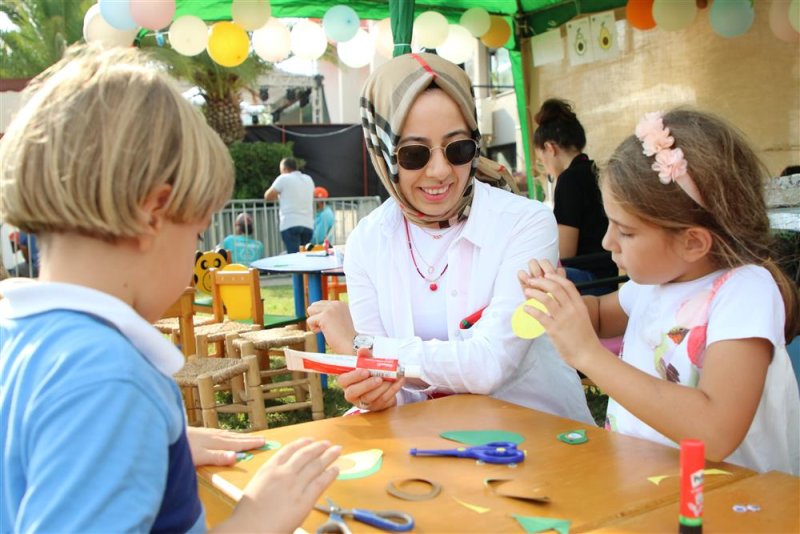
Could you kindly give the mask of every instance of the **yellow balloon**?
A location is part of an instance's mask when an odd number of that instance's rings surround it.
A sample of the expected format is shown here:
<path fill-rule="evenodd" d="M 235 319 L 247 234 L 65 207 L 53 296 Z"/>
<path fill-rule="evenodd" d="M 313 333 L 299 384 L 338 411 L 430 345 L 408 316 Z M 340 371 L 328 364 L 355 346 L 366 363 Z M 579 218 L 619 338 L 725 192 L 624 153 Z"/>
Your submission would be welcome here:
<path fill-rule="evenodd" d="M 210 29 L 207 50 L 210 57 L 218 64 L 225 67 L 234 67 L 240 65 L 248 58 L 250 43 L 247 34 L 243 28 L 234 22 L 223 21 L 213 24 Z"/>
<path fill-rule="evenodd" d="M 484 45 L 489 48 L 498 48 L 504 46 L 508 40 L 511 34 L 511 29 L 505 19 L 499 16 L 491 15 L 491 24 L 489 30 L 480 38 Z"/>
<path fill-rule="evenodd" d="M 531 316 L 524 310 L 524 306 L 530 306 L 547 313 L 547 308 L 539 301 L 535 299 L 529 299 L 515 310 L 512 316 L 511 323 L 514 334 L 523 339 L 533 339 L 538 337 L 546 332 L 542 324 Z"/>

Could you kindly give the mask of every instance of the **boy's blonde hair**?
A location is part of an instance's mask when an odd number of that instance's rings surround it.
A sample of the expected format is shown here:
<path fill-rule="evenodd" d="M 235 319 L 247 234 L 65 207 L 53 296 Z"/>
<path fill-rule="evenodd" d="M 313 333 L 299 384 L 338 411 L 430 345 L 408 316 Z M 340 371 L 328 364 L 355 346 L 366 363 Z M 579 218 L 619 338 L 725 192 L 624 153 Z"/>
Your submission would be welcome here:
<path fill-rule="evenodd" d="M 672 148 L 681 148 L 688 164 L 688 173 L 695 183 L 707 208 L 701 207 L 674 182 L 663 184 L 652 167 L 655 158 L 643 155 L 642 142 L 635 136 L 630 136 L 618 146 L 601 176 L 601 183 L 626 210 L 644 220 L 673 232 L 678 232 L 692 226 L 700 226 L 710 231 L 713 237 L 710 255 L 717 268 L 730 268 L 750 264 L 763 266 L 770 271 L 779 287 L 786 307 L 785 335 L 789 341 L 798 330 L 798 294 L 794 284 L 770 257 L 775 247 L 763 193 L 764 181 L 770 175 L 742 134 L 727 122 L 711 114 L 680 107 L 663 115 L 663 123 L 675 140 Z"/>
<path fill-rule="evenodd" d="M 200 221 L 218 209 L 230 198 L 234 179 L 233 165 L 228 151 L 218 135 L 207 124 L 203 116 L 184 99 L 175 83 L 161 66 L 136 49 L 104 49 L 90 44 L 70 48 L 63 59 L 33 80 L 25 92 L 26 101 L 0 142 L 0 219 L 34 234 L 73 232 L 108 239 L 140 236 L 148 223 L 139 205 L 158 185 L 169 184 L 173 190 L 164 208 L 167 218 L 178 223 Z"/>

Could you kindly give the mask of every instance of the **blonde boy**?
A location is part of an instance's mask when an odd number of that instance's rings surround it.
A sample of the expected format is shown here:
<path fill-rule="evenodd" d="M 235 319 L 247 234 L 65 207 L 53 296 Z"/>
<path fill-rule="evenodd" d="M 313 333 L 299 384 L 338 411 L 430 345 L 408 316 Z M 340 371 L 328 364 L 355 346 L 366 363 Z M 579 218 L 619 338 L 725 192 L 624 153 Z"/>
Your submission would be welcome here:
<path fill-rule="evenodd" d="M 42 248 L 40 281 L 7 280 L 0 283 L 0 419 L 1 437 L 0 531 L 201 531 L 205 528 L 179 392 L 170 376 L 182 366 L 182 355 L 149 325 L 175 300 L 190 278 L 197 236 L 209 223 L 210 215 L 230 197 L 234 169 L 224 144 L 182 96 L 162 68 L 134 49 L 107 50 L 80 46 L 33 82 L 27 92 L 29 98 L 0 143 L 0 218 L 38 236 Z M 243 501 L 222 529 L 244 531 L 291 531 L 337 474 L 330 466 L 340 448 L 304 439 L 284 447 L 247 487 Z"/>

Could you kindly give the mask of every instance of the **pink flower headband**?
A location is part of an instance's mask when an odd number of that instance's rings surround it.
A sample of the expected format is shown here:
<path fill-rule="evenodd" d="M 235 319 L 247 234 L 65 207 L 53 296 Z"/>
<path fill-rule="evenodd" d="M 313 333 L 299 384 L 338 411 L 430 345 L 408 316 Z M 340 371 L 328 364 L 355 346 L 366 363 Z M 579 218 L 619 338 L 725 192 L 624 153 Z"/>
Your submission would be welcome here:
<path fill-rule="evenodd" d="M 674 138 L 670 135 L 669 129 L 664 126 L 661 112 L 652 112 L 644 115 L 636 127 L 635 134 L 642 144 L 643 152 L 646 156 L 655 156 L 655 161 L 652 165 L 652 169 L 657 172 L 661 183 L 668 184 L 674 181 L 692 199 L 700 206 L 705 207 L 702 197 L 695 183 L 687 171 L 687 162 L 680 148 L 671 148 L 675 142 Z"/>

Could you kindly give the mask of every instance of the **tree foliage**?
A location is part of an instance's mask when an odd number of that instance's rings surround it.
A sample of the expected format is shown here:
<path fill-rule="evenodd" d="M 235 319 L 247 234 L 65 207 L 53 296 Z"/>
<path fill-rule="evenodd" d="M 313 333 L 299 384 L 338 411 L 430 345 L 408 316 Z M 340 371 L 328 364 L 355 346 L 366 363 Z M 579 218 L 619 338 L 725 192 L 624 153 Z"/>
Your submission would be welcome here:
<path fill-rule="evenodd" d="M 71 44 L 82 39 L 84 13 L 95 0 L 1 0 L 0 9 L 18 29 L 0 31 L 0 78 L 29 78 L 38 74 L 61 59 L 65 49 Z"/>
<path fill-rule="evenodd" d="M 288 142 L 284 144 L 278 143 L 256 142 L 236 142 L 229 146 L 230 153 L 234 162 L 236 178 L 234 193 L 234 198 L 244 199 L 261 198 L 267 188 L 271 185 L 278 173 L 280 160 L 287 157 L 293 157 L 293 142 Z M 298 159 L 298 165 L 302 166 L 303 161 Z"/>

